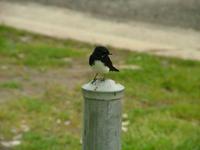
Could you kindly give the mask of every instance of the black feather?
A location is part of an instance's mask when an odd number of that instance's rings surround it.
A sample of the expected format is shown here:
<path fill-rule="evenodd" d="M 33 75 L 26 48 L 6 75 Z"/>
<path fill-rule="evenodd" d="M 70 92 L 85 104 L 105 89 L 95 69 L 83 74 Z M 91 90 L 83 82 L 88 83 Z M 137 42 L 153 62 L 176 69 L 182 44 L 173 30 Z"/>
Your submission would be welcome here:
<path fill-rule="evenodd" d="M 109 71 L 115 71 L 119 72 L 119 70 L 113 66 L 112 62 L 109 57 L 108 55 L 110 54 L 107 48 L 103 47 L 104 46 L 100 46 L 95 48 L 93 53 L 92 54 L 89 59 L 89 65 L 92 65 L 90 66 L 94 65 L 95 61 L 98 60 L 102 62 L 106 66 L 111 70 Z"/>
<path fill-rule="evenodd" d="M 101 61 L 103 62 L 105 66 L 109 67 L 110 71 L 115 71 L 119 72 L 119 70 L 113 66 L 113 65 L 109 57 L 110 56 L 105 55 L 107 56 L 102 57 Z"/>

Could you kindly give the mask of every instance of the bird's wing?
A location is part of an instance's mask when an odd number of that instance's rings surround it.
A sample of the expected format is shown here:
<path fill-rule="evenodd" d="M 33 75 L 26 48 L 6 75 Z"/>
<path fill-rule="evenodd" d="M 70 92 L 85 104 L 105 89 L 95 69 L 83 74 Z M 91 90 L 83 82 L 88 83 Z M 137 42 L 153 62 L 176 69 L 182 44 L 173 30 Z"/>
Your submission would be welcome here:
<path fill-rule="evenodd" d="M 94 63 L 94 56 L 92 55 L 90 55 L 89 60 L 89 64 L 91 67 Z"/>
<path fill-rule="evenodd" d="M 110 71 L 120 71 L 114 67 L 109 57 L 110 56 L 105 56 L 101 58 L 103 59 L 101 60 L 104 64 L 105 66 L 109 67 Z"/>

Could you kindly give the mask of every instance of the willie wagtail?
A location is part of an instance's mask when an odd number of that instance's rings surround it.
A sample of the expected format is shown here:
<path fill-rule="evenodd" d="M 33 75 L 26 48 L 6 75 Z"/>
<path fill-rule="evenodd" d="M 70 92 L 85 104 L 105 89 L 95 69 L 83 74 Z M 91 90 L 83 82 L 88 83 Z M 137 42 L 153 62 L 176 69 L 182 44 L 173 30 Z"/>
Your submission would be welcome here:
<path fill-rule="evenodd" d="M 98 74 L 102 74 L 104 75 L 110 71 L 115 71 L 119 72 L 119 70 L 114 67 L 109 57 L 109 55 L 112 55 L 108 50 L 106 47 L 102 46 L 97 46 L 94 50 L 92 54 L 90 56 L 89 60 L 89 64 L 92 68 L 96 74 L 95 75 L 94 79 L 93 79 L 92 83 L 94 83 L 97 79 Z M 105 76 L 104 76 L 102 80 L 105 80 Z"/>

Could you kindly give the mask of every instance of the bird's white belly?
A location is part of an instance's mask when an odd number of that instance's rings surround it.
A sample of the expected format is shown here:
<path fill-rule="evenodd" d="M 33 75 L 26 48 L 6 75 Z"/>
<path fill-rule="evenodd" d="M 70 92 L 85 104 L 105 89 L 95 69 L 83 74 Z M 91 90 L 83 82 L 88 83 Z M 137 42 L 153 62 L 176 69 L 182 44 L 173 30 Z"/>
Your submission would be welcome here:
<path fill-rule="evenodd" d="M 92 64 L 92 69 L 97 73 L 108 73 L 109 72 L 109 68 L 108 67 L 104 65 L 105 64 L 100 61 L 96 61 L 95 61 L 93 66 Z"/>

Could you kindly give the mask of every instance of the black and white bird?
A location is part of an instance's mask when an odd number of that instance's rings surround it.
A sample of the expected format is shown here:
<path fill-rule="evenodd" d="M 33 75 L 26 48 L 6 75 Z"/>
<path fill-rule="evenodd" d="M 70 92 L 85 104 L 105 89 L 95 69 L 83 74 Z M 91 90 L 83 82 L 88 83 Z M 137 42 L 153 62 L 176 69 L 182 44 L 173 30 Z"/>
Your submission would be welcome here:
<path fill-rule="evenodd" d="M 109 57 L 109 55 L 112 55 L 106 47 L 102 46 L 97 46 L 94 50 L 92 54 L 90 56 L 89 60 L 89 64 L 92 68 L 95 73 L 96 73 L 94 78 L 92 82 L 93 84 L 97 79 L 98 74 L 102 74 L 103 75 L 103 79 L 101 80 L 105 80 L 105 74 L 109 72 L 110 71 L 114 71 L 119 72 L 119 70 L 113 66 L 113 65 Z"/>

